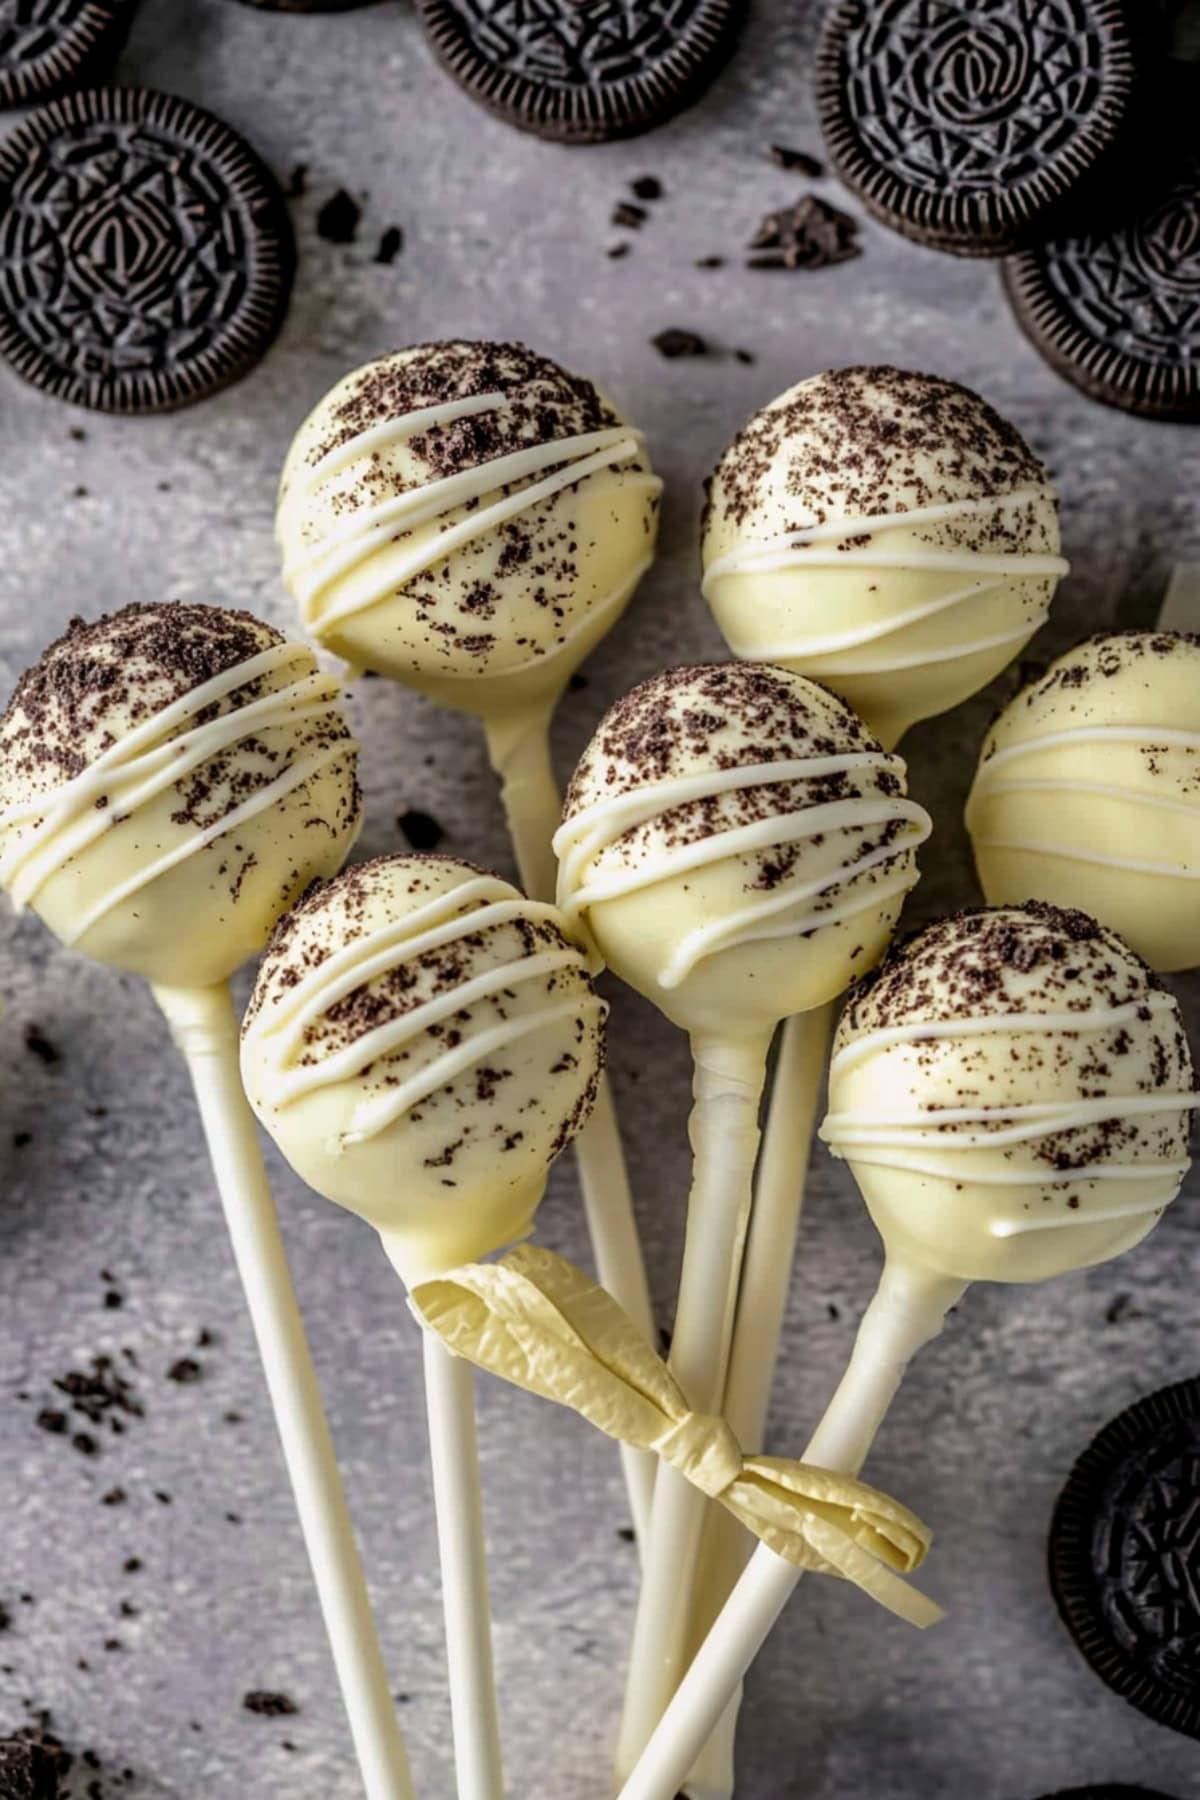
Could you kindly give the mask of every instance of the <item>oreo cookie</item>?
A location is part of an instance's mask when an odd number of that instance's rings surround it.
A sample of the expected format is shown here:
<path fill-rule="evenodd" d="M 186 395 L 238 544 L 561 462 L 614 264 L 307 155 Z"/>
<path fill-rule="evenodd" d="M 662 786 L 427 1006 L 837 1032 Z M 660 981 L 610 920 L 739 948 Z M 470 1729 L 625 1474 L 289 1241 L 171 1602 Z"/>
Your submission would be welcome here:
<path fill-rule="evenodd" d="M 1093 398 L 1132 413 L 1165 420 L 1200 421 L 1200 147 L 1183 148 L 1171 165 L 1144 179 L 1135 200 L 1112 220 L 1072 235 L 1060 235 L 1005 262 L 1004 284 L 1020 326 L 1048 362 L 1065 378 Z"/>
<path fill-rule="evenodd" d="M 841 177 L 875 216 L 901 233 L 932 248 L 968 256 L 999 256 L 1034 241 L 1051 215 L 1117 144 L 1135 93 L 1135 42 L 1122 0 L 966 0 L 931 8 L 926 0 L 836 0 L 824 24 L 817 57 L 818 106 L 830 157 Z"/>
<path fill-rule="evenodd" d="M 1172 1800 L 1172 1798 L 1157 1791 L 1123 1784 L 1103 1784 L 1063 1790 L 1055 1794 L 1044 1796 L 1042 1800 Z"/>
<path fill-rule="evenodd" d="M 264 354 L 283 319 L 293 274 L 293 245 L 285 205 L 274 178 L 242 138 L 210 113 L 172 96 L 141 88 L 83 90 L 37 112 L 0 145 L 0 352 L 22 377 L 52 395 L 105 412 L 138 413 L 172 409 L 205 397 L 240 376 Z"/>
<path fill-rule="evenodd" d="M 373 3 L 377 0 L 241 0 L 242 4 L 261 10 L 298 14 L 310 14 L 348 11 Z"/>
<path fill-rule="evenodd" d="M 656 126 L 694 100 L 723 64 L 746 6 L 743 0 L 552 0 L 418 0 L 427 35 L 435 55 L 467 93 L 509 123 L 547 139 L 577 143 L 597 142 L 639 134 Z"/>
<path fill-rule="evenodd" d="M 1076 1644 L 1095 1672 L 1118 1694 L 1149 1717 L 1190 1737 L 1200 1737 L 1200 1386 L 1200 1379 L 1193 1378 L 1145 1397 L 1113 1420 L 1079 1458 L 1055 1508 L 1049 1543 L 1049 1580 L 1061 1615 Z"/>
<path fill-rule="evenodd" d="M 137 0 L 37 0 L 37 4 L 10 4 L 0 8 L 0 108 L 22 106 L 49 98 L 72 86 L 91 82 L 106 73 L 124 40 Z"/>

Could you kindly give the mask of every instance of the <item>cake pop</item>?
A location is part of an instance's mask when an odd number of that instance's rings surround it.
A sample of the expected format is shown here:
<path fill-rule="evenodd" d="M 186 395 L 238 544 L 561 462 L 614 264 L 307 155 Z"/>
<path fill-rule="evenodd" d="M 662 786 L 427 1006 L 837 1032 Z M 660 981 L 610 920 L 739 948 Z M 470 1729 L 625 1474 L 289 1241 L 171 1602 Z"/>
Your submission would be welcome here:
<path fill-rule="evenodd" d="M 886 1261 L 878 1292 L 864 1316 L 848 1369 L 805 1454 L 805 1462 L 854 1474 L 861 1468 L 913 1354 L 937 1334 L 970 1281 L 1035 1282 L 1111 1259 L 1141 1241 L 1177 1194 L 1188 1169 L 1188 1115 L 1200 1102 L 1177 1004 L 1115 933 L 1082 913 L 1035 904 L 965 913 L 934 925 L 894 949 L 878 972 L 852 992 L 836 1036 L 830 1074 L 830 1110 L 820 1134 L 849 1163 L 884 1242 Z M 799 1574 L 765 1547 L 758 1549 L 690 1668 L 620 1800 L 671 1800 L 793 1589 Z"/>
<path fill-rule="evenodd" d="M 1063 904 L 1083 904 L 1119 932 L 1156 970 L 1180 970 L 1200 961 L 1200 637 L 1168 632 L 1133 631 L 1092 637 L 1051 664 L 1045 674 L 1018 693 L 988 732 L 965 814 L 986 899 L 1001 904 L 1033 895 Z"/>
<path fill-rule="evenodd" d="M 284 465 L 277 522 L 284 578 L 310 634 L 354 667 L 376 670 L 439 701 L 480 717 L 501 791 L 522 886 L 539 900 L 553 899 L 556 870 L 550 842 L 561 813 L 548 742 L 551 714 L 571 674 L 623 611 L 654 554 L 661 483 L 651 470 L 642 435 L 626 423 L 593 384 L 518 344 L 453 341 L 416 346 L 373 361 L 338 382 L 303 423 Z M 651 1337 L 652 1311 L 615 1115 L 606 1080 L 577 1151 L 589 1229 L 601 1280 Z M 654 1463 L 626 1456 L 625 1469 L 635 1529 L 644 1532 Z"/>
<path fill-rule="evenodd" d="M 407 855 L 360 864 L 305 898 L 280 924 L 265 954 L 243 1029 L 242 1069 L 250 1104 L 291 1165 L 318 1192 L 371 1221 L 406 1286 L 441 1274 L 528 1235 L 551 1163 L 588 1118 L 602 1066 L 604 1004 L 594 992 L 583 953 L 565 935 L 554 907 L 529 901 L 507 883 L 453 859 Z M 426 1333 L 425 1367 L 460 1800 L 503 1800 L 471 1369 Z"/>
<path fill-rule="evenodd" d="M 833 370 L 803 381 L 756 414 L 727 450 L 711 480 L 703 527 L 704 593 L 730 648 L 740 657 L 798 669 L 842 694 L 890 746 L 912 723 L 949 709 L 980 689 L 1013 658 L 1045 619 L 1057 581 L 1067 571 L 1060 549 L 1056 496 L 1045 470 L 1015 429 L 972 391 L 941 378 L 884 367 Z"/>
<path fill-rule="evenodd" d="M 312 653 L 246 613 L 200 605 L 133 605 L 88 625 L 78 619 L 21 680 L 0 726 L 0 878 L 18 908 L 32 908 L 64 944 L 148 979 L 190 1070 L 240 1276 L 244 1287 L 369 1800 L 404 1800 L 412 1791 L 344 1496 L 250 1114 L 238 1079 L 236 1027 L 227 977 L 265 941 L 277 917 L 311 880 L 336 871 L 359 830 L 356 746 L 340 711 L 338 682 L 319 670 Z"/>
<path fill-rule="evenodd" d="M 559 902 L 612 968 L 690 1036 L 694 1059 L 693 1177 L 670 1367 L 692 1406 L 706 1413 L 720 1408 L 758 1136 L 757 1113 L 771 1034 L 781 1017 L 822 1006 L 883 951 L 906 891 L 917 881 L 914 851 L 929 833 L 928 815 L 904 797 L 902 762 L 883 751 L 844 702 L 804 679 L 783 670 L 734 664 L 680 668 L 646 681 L 608 712 L 574 774 L 556 847 L 560 857 Z M 688 1591 L 704 1515 L 704 1499 L 670 1467 L 658 1473 L 618 1756 L 628 1768 L 648 1737 L 680 1670 Z"/>
<path fill-rule="evenodd" d="M 974 393 L 948 380 L 889 368 L 830 371 L 798 385 L 755 416 L 722 457 L 711 483 L 704 526 L 705 593 L 734 654 L 781 664 L 841 692 L 890 749 L 910 724 L 957 706 L 1017 654 L 1042 621 L 1061 573 L 1056 496 L 1044 469 L 1012 426 Z M 784 1317 L 832 1010 L 788 1021 L 783 1028 L 759 1168 L 730 1360 L 724 1411 L 743 1443 L 761 1444 Z M 746 1536 L 714 1512 L 705 1542 L 691 1625 L 694 1644 L 702 1640 L 750 1554 Z M 732 1795 L 735 1707 L 706 1751 L 692 1788 L 706 1800 Z"/>

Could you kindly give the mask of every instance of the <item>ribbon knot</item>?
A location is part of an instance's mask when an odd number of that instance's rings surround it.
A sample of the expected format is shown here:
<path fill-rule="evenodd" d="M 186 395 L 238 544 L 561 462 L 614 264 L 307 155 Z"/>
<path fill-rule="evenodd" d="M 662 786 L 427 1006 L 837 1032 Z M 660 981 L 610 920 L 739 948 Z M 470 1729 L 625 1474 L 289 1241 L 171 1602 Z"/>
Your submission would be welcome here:
<path fill-rule="evenodd" d="M 690 1482 L 713 1499 L 721 1498 L 742 1475 L 744 1459 L 741 1447 L 725 1419 L 717 1415 L 689 1412 L 669 1428 L 651 1447 Z"/>
<path fill-rule="evenodd" d="M 611 1297 L 577 1269 L 545 1249 L 525 1244 L 494 1264 L 469 1264 L 413 1288 L 408 1304 L 424 1328 L 438 1335 L 451 1351 L 511 1383 L 576 1410 L 605 1433 L 640 1450 L 654 1450 L 711 1498 L 723 1505 L 776 1554 L 801 1569 L 842 1576 L 910 1623 L 925 1627 L 942 1617 L 940 1609 L 902 1578 L 920 1565 L 931 1543 L 928 1528 L 902 1504 L 853 1477 L 784 1459 L 744 1455 L 724 1419 L 692 1411 L 669 1369 Z"/>

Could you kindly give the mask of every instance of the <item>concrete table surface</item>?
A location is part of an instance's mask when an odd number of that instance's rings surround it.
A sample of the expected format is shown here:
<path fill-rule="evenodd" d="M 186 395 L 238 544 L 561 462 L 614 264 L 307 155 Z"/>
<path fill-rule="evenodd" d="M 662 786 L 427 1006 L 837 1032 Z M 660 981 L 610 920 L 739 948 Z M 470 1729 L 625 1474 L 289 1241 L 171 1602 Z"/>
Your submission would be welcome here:
<path fill-rule="evenodd" d="M 219 0 L 144 0 L 119 75 L 201 100 L 245 132 L 282 177 L 307 164 L 307 193 L 293 203 L 301 270 L 283 337 L 251 377 L 216 399 L 164 419 L 109 420 L 47 401 L 0 368 L 0 682 L 4 692 L 70 616 L 168 596 L 240 604 L 287 623 L 271 532 L 275 476 L 298 418 L 340 373 L 384 348 L 447 334 L 520 337 L 597 379 L 646 428 L 666 489 L 662 558 L 560 712 L 554 742 L 564 776 L 610 700 L 663 664 L 722 653 L 696 585 L 698 485 L 745 416 L 805 373 L 854 360 L 893 360 L 975 383 L 1025 431 L 1059 478 L 1072 572 L 1036 652 L 1050 654 L 1096 626 L 1152 622 L 1170 563 L 1199 554 L 1200 433 L 1142 423 L 1091 404 L 1055 378 L 1016 332 L 994 267 L 928 254 L 866 221 L 862 259 L 823 273 L 750 273 L 739 252 L 762 213 L 808 185 L 765 159 L 772 140 L 819 150 L 809 85 L 817 5 L 757 0 L 734 61 L 701 104 L 650 138 L 580 152 L 539 144 L 477 111 L 436 69 L 409 8 L 395 1 L 343 15 L 287 16 Z M 5 914 L 0 945 L 0 1599 L 12 1621 L 0 1640 L 0 1726 L 47 1705 L 65 1739 L 134 1779 L 103 1789 L 139 1800 L 352 1800 L 358 1785 L 275 1439 L 184 1073 L 144 988 L 62 952 L 37 923 Z M 809 1581 L 754 1670 L 742 1719 L 740 1800 L 1021 1800 L 1084 1781 L 1138 1781 L 1184 1799 L 1197 1792 L 1195 1745 L 1129 1710 L 1088 1671 L 1058 1624 L 1042 1569 L 1048 1520 L 1062 1478 L 1095 1429 L 1138 1394 L 1196 1369 L 1195 1193 L 1125 1262 L 1039 1290 L 976 1289 L 912 1375 L 870 1468 L 937 1528 L 926 1585 L 949 1606 L 949 1622 L 919 1640 L 838 1583 Z M 572 1416 L 482 1381 L 482 1443 L 509 1791 L 520 1800 L 602 1800 L 636 1586 L 616 1453 Z M 371 1231 L 307 1193 L 275 1159 L 273 1173 L 422 1795 L 446 1800 L 452 1775 L 416 1330 Z M 369 809 L 362 855 L 398 845 L 397 814 L 417 806 L 443 823 L 446 848 L 507 871 L 511 861 L 477 729 L 380 681 L 353 695 Z M 816 1155 L 770 1445 L 796 1450 L 836 1381 L 880 1257 L 850 1180 Z M 611 1057 L 659 1317 L 670 1320 L 686 1189 L 687 1046 L 648 1006 L 613 986 Z M 910 736 L 911 784 L 938 821 L 909 923 L 976 898 L 959 816 L 977 743 L 1012 679 Z M 59 1374 L 115 1354 L 145 1407 L 91 1459 L 35 1425 Z M 608 260 L 611 208 L 646 171 L 666 188 L 623 260 Z M 545 1241 L 587 1257 L 572 1170 L 563 1163 L 541 1215 Z M 357 242 L 335 246 L 316 231 L 318 209 L 341 187 L 363 207 Z M 701 332 L 714 354 L 668 363 L 649 343 L 670 325 Z M 247 1689 L 286 1690 L 299 1712 L 265 1719 L 241 1707 Z M 391 266 L 374 261 L 380 234 L 400 225 L 406 246 Z M 53 1063 L 26 1047 L 31 1022 L 62 1052 Z M 201 1378 L 171 1383 L 166 1369 L 193 1352 Z M 1200 988 L 1180 984 L 1197 1024 Z"/>

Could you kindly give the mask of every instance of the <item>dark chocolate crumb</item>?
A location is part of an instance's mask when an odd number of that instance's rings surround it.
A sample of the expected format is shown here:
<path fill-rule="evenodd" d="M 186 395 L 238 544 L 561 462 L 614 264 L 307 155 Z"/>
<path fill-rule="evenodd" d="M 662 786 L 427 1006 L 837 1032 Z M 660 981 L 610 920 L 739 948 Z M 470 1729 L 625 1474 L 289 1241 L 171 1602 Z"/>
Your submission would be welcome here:
<path fill-rule="evenodd" d="M 33 1134 L 26 1130 L 13 1133 L 12 1142 L 13 1149 L 21 1149 L 27 1147 L 33 1140 Z"/>
<path fill-rule="evenodd" d="M 11 1739 L 0 1740 L 0 1794 L 7 1800 L 60 1800 L 59 1763 L 53 1753 L 41 1744 L 31 1741 L 22 1733 Z"/>
<path fill-rule="evenodd" d="M 610 221 L 613 226 L 618 228 L 636 230 L 644 223 L 648 215 L 645 208 L 629 201 L 622 201 L 615 206 Z"/>
<path fill-rule="evenodd" d="M 397 824 L 411 848 L 420 853 L 432 852 L 443 840 L 445 833 L 439 822 L 431 815 L 418 809 L 409 809 L 397 817 Z"/>
<path fill-rule="evenodd" d="M 589 687 L 589 678 L 580 671 L 573 671 L 569 678 L 567 686 L 569 692 L 581 692 Z"/>
<path fill-rule="evenodd" d="M 144 1566 L 142 1560 L 136 1556 L 131 1556 L 124 1561 L 122 1568 L 124 1573 L 129 1574 L 140 1572 Z"/>
<path fill-rule="evenodd" d="M 47 1066 L 53 1066 L 61 1062 L 61 1054 L 42 1029 L 36 1022 L 28 1022 L 24 1029 L 23 1040 L 27 1050 Z"/>
<path fill-rule="evenodd" d="M 628 242 L 620 242 L 609 247 L 606 252 L 606 256 L 611 260 L 622 259 L 628 255 L 631 247 Z"/>
<path fill-rule="evenodd" d="M 855 218 L 814 195 L 803 195 L 792 208 L 770 213 L 764 217 L 749 247 L 757 253 L 748 260 L 751 268 L 820 269 L 852 259 L 862 253 L 858 239 L 859 225 Z"/>
<path fill-rule="evenodd" d="M 245 1710 L 259 1716 L 274 1717 L 295 1715 L 299 1710 L 297 1705 L 286 1693 L 263 1690 L 251 1690 L 244 1695 L 242 1704 Z"/>
<path fill-rule="evenodd" d="M 809 152 L 773 143 L 768 152 L 770 159 L 776 166 L 789 172 L 797 172 L 811 179 L 820 179 L 824 174 L 824 166 L 820 159 Z"/>
<path fill-rule="evenodd" d="M 735 359 L 740 363 L 746 365 L 754 365 L 757 359 L 754 353 L 743 348 L 735 348 L 733 352 Z"/>
<path fill-rule="evenodd" d="M 125 1503 L 127 1496 L 125 1490 L 118 1485 L 105 1493 L 102 1497 L 102 1504 L 109 1507 L 114 1507 Z"/>
<path fill-rule="evenodd" d="M 99 1444 L 93 1435 L 87 1432 L 80 1431 L 72 1435 L 71 1442 L 73 1447 L 81 1454 L 89 1457 L 93 1457 L 99 1454 Z"/>
<path fill-rule="evenodd" d="M 394 225 L 386 228 L 381 235 L 374 260 L 377 264 L 392 265 L 404 247 L 404 238 L 402 229 Z"/>
<path fill-rule="evenodd" d="M 201 1379 L 203 1374 L 203 1366 L 192 1357 L 180 1357 L 166 1371 L 167 1379 L 181 1385 L 193 1384 Z"/>
<path fill-rule="evenodd" d="M 617 1536 L 622 1542 L 629 1543 L 634 1543 L 636 1540 L 636 1534 L 634 1529 L 628 1525 L 617 1528 Z"/>
<path fill-rule="evenodd" d="M 64 1434 L 67 1429 L 67 1418 L 64 1412 L 49 1408 L 41 1410 L 37 1416 L 36 1423 L 41 1429 L 51 1434 L 58 1435 Z"/>
<path fill-rule="evenodd" d="M 630 184 L 632 192 L 638 200 L 652 202 L 663 198 L 664 189 L 660 179 L 652 175 L 647 174 L 634 179 Z"/>
<path fill-rule="evenodd" d="M 709 270 L 720 268 L 725 266 L 726 259 L 722 256 L 713 254 L 697 259 L 694 266 L 698 269 Z"/>
<path fill-rule="evenodd" d="M 340 187 L 331 198 L 324 203 L 317 214 L 316 227 L 318 234 L 327 242 L 346 245 L 355 242 L 362 209 L 349 193 Z"/>
<path fill-rule="evenodd" d="M 655 336 L 651 341 L 660 354 L 668 359 L 703 356 L 708 353 L 708 346 L 705 340 L 693 332 L 677 328 L 668 328 Z"/>
<path fill-rule="evenodd" d="M 118 1310 L 123 1307 L 124 1299 L 120 1292 L 110 1288 L 104 1295 L 104 1305 L 107 1310 Z"/>

